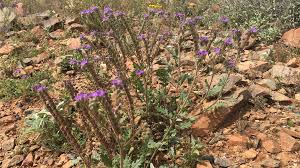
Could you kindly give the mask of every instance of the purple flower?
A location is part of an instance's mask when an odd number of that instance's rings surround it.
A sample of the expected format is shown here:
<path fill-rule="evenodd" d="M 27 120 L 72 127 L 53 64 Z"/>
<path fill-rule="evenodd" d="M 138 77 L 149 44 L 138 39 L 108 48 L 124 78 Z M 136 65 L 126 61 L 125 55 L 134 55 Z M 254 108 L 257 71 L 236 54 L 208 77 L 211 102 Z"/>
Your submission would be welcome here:
<path fill-rule="evenodd" d="M 144 75 L 145 71 L 143 70 L 136 70 L 135 73 L 137 76 L 141 76 Z"/>
<path fill-rule="evenodd" d="M 195 25 L 195 20 L 191 18 L 189 18 L 185 20 L 183 24 L 185 25 L 189 25 L 190 26 Z"/>
<path fill-rule="evenodd" d="M 80 34 L 79 38 L 81 39 L 79 40 L 83 40 L 85 38 L 84 34 Z"/>
<path fill-rule="evenodd" d="M 185 14 L 183 13 L 178 12 L 176 13 L 175 14 L 175 18 L 180 19 L 178 20 L 182 20 L 185 16 Z"/>
<path fill-rule="evenodd" d="M 198 22 L 204 18 L 201 16 L 196 16 L 193 18 L 195 22 Z"/>
<path fill-rule="evenodd" d="M 237 36 L 241 34 L 241 31 L 238 29 L 233 29 L 232 32 L 232 34 Z"/>
<path fill-rule="evenodd" d="M 21 69 L 16 69 L 15 72 L 17 74 L 21 73 Z"/>
<path fill-rule="evenodd" d="M 221 52 L 221 48 L 218 47 L 213 49 L 216 54 L 219 55 Z"/>
<path fill-rule="evenodd" d="M 93 11 L 89 9 L 85 10 L 82 10 L 80 13 L 81 15 L 85 15 L 93 13 Z"/>
<path fill-rule="evenodd" d="M 96 36 L 97 32 L 98 31 L 92 30 L 90 33 L 91 36 Z"/>
<path fill-rule="evenodd" d="M 22 74 L 21 79 L 25 79 L 29 77 L 27 75 L 23 75 Z"/>
<path fill-rule="evenodd" d="M 225 16 L 221 16 L 223 17 L 220 17 L 220 21 L 225 24 L 229 22 L 229 18 Z"/>
<path fill-rule="evenodd" d="M 115 13 L 114 11 L 114 16 L 117 17 L 124 16 L 125 14 L 125 12 L 121 11 L 116 11 Z"/>
<path fill-rule="evenodd" d="M 88 60 L 85 58 L 86 59 L 82 59 L 80 62 L 80 67 L 83 68 L 84 68 L 85 65 L 88 64 Z"/>
<path fill-rule="evenodd" d="M 87 93 L 78 93 L 75 97 L 74 99 L 77 101 L 81 101 L 86 100 L 90 97 L 89 96 Z"/>
<path fill-rule="evenodd" d="M 36 85 L 32 88 L 36 91 L 39 92 L 45 91 L 47 89 L 46 86 L 42 85 L 38 84 L 40 85 Z"/>
<path fill-rule="evenodd" d="M 78 63 L 78 61 L 76 59 L 72 58 L 69 60 L 69 64 L 74 65 Z"/>
<path fill-rule="evenodd" d="M 197 52 L 197 56 L 200 58 L 205 56 L 208 55 L 208 51 L 206 50 L 200 50 Z"/>
<path fill-rule="evenodd" d="M 88 97 L 93 98 L 100 97 L 104 97 L 106 95 L 106 91 L 102 90 L 96 90 L 96 91 L 89 94 Z"/>
<path fill-rule="evenodd" d="M 234 58 L 231 58 L 227 60 L 227 67 L 230 68 L 234 68 L 236 64 L 236 62 Z"/>
<path fill-rule="evenodd" d="M 255 27 L 251 27 L 249 30 L 250 33 L 257 33 L 258 29 Z"/>
<path fill-rule="evenodd" d="M 138 35 L 137 39 L 142 40 L 146 40 L 147 36 L 146 34 L 141 34 L 139 35 Z"/>
<path fill-rule="evenodd" d="M 89 50 L 93 47 L 91 45 L 87 44 L 85 45 L 83 45 L 82 48 L 88 50 Z"/>
<path fill-rule="evenodd" d="M 233 44 L 233 42 L 231 38 L 227 38 L 224 42 L 224 44 L 228 46 Z"/>
<path fill-rule="evenodd" d="M 150 15 L 147 13 L 143 15 L 144 20 L 145 19 L 148 19 Z"/>
<path fill-rule="evenodd" d="M 202 42 L 206 42 L 205 43 L 209 41 L 209 38 L 206 36 L 201 36 L 200 38 L 199 36 L 199 40 Z"/>
<path fill-rule="evenodd" d="M 95 6 L 93 6 L 89 9 L 93 12 L 95 12 L 99 10 L 99 7 Z"/>
<path fill-rule="evenodd" d="M 123 82 L 121 79 L 115 79 L 111 81 L 111 84 L 114 86 L 122 86 Z"/>
<path fill-rule="evenodd" d="M 105 6 L 103 11 L 104 15 L 104 16 L 109 17 L 113 15 L 113 11 L 109 6 Z"/>

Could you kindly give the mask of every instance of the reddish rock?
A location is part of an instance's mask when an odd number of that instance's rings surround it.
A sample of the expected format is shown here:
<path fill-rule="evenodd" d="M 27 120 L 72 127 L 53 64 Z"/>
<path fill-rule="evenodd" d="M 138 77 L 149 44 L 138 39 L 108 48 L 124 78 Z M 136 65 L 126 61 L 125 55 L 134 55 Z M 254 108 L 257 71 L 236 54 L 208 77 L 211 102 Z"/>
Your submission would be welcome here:
<path fill-rule="evenodd" d="M 72 39 L 68 39 L 66 42 L 66 44 L 69 48 L 69 49 L 73 50 L 78 49 L 81 47 L 81 42 L 79 38 L 70 38 Z"/>
<path fill-rule="evenodd" d="M 14 116 L 10 115 L 11 116 L 7 116 L 0 118 L 0 126 L 2 126 L 12 123 L 16 120 Z"/>
<path fill-rule="evenodd" d="M 291 67 L 296 68 L 300 66 L 300 58 L 293 58 L 289 60 L 287 64 L 287 66 Z"/>
<path fill-rule="evenodd" d="M 242 153 L 242 157 L 246 159 L 255 159 L 258 154 L 258 152 L 257 151 L 253 149 L 250 149 Z"/>
<path fill-rule="evenodd" d="M 203 137 L 208 135 L 210 131 L 210 124 L 211 122 L 209 118 L 205 116 L 200 116 L 202 117 L 199 117 L 197 121 L 193 124 L 191 130 L 192 128 L 192 132 L 194 136 Z"/>
<path fill-rule="evenodd" d="M 280 131 L 279 134 L 280 139 L 280 143 L 282 150 L 288 152 L 292 152 L 299 151 L 300 149 L 300 145 L 299 141 L 294 138 L 285 132 L 284 131 Z"/>
<path fill-rule="evenodd" d="M 298 101 L 300 101 L 300 93 L 296 93 L 298 94 L 295 94 L 295 99 Z"/>
<path fill-rule="evenodd" d="M 280 160 L 282 166 L 288 166 L 290 163 L 291 162 L 296 159 L 294 158 L 295 157 L 291 154 L 287 152 L 281 152 L 283 153 L 279 153 L 277 156 L 277 159 Z"/>
<path fill-rule="evenodd" d="M 292 29 L 284 33 L 282 37 L 283 42 L 287 45 L 290 46 L 298 48 L 300 48 L 300 28 L 296 28 L 298 29 Z"/>
<path fill-rule="evenodd" d="M 276 78 L 280 79 L 280 82 L 284 84 L 289 85 L 294 84 L 294 85 L 299 83 L 299 78 L 297 77 L 300 77 L 300 69 L 298 68 L 293 68 L 283 65 L 277 64 L 279 65 L 274 65 L 270 70 L 264 73 L 264 78 L 269 78 L 278 79 Z"/>
<path fill-rule="evenodd" d="M 11 138 L 7 140 L 6 140 L 3 142 L 2 143 L 0 146 L 2 150 L 7 151 L 8 151 L 14 148 L 15 144 L 15 138 Z"/>
<path fill-rule="evenodd" d="M 31 153 L 29 153 L 23 161 L 22 164 L 22 166 L 27 167 L 34 165 L 33 164 L 33 154 Z"/>
<path fill-rule="evenodd" d="M 285 128 L 282 128 L 282 132 L 283 131 L 293 137 L 300 139 L 300 132 L 295 130 L 295 131 Z"/>
<path fill-rule="evenodd" d="M 44 52 L 40 54 L 33 58 L 32 59 L 33 63 L 36 64 L 43 62 L 45 60 L 49 59 L 50 58 L 50 54 L 46 52 Z"/>
<path fill-rule="evenodd" d="M 38 38 L 42 38 L 45 34 L 43 28 L 40 26 L 35 26 L 32 30 L 31 28 L 31 32 L 30 30 L 31 34 L 32 34 L 36 37 Z"/>
<path fill-rule="evenodd" d="M 280 167 L 280 161 L 272 159 L 273 158 L 268 158 L 262 161 L 262 166 L 269 168 L 276 168 Z"/>
<path fill-rule="evenodd" d="M 0 47 L 0 57 L 2 55 L 6 55 L 12 53 L 15 48 L 15 47 L 10 44 L 5 44 L 4 46 Z"/>
<path fill-rule="evenodd" d="M 276 142 L 276 141 L 269 139 L 265 140 L 263 140 L 262 143 L 262 147 L 267 151 L 270 153 L 277 153 L 281 152 L 281 148 L 279 144 L 279 143 Z"/>
<path fill-rule="evenodd" d="M 229 146 L 242 146 L 246 147 L 248 143 L 249 139 L 248 137 L 238 134 L 234 134 L 236 135 L 231 135 L 227 136 L 228 140 L 227 142 Z"/>
<path fill-rule="evenodd" d="M 210 162 L 208 161 L 204 161 L 201 163 L 197 164 L 197 167 L 195 168 L 213 168 Z"/>
<path fill-rule="evenodd" d="M 268 62 L 260 61 L 245 61 L 247 62 L 242 62 L 238 64 L 237 63 L 237 67 L 238 71 L 243 72 L 247 72 L 251 70 L 263 72 L 265 72 L 270 69 L 270 66 Z"/>

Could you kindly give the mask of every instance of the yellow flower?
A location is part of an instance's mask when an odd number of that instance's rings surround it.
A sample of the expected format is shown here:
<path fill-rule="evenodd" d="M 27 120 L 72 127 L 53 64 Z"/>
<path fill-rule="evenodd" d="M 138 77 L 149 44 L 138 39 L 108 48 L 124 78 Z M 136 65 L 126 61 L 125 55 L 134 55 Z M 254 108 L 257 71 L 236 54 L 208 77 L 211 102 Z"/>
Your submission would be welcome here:
<path fill-rule="evenodd" d="M 151 4 L 147 6 L 150 8 L 157 9 L 161 9 L 163 7 L 161 5 L 157 4 Z"/>

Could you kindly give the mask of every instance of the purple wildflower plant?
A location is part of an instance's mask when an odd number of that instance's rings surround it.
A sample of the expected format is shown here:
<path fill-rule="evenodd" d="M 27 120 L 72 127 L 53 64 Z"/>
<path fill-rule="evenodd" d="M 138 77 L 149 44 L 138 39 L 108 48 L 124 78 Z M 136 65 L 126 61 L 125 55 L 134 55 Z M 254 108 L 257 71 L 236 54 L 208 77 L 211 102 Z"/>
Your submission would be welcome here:
<path fill-rule="evenodd" d="M 73 65 L 78 64 L 78 61 L 76 59 L 72 58 L 69 60 L 69 64 Z"/>
<path fill-rule="evenodd" d="M 147 19 L 151 16 L 147 13 L 145 13 L 143 16 L 144 19 Z"/>
<path fill-rule="evenodd" d="M 176 13 L 175 14 L 175 18 L 179 19 L 180 20 L 184 19 L 185 18 L 185 14 L 183 13 L 178 12 Z"/>
<path fill-rule="evenodd" d="M 221 48 L 218 47 L 213 49 L 215 53 L 215 54 L 219 55 L 221 52 Z"/>
<path fill-rule="evenodd" d="M 84 34 L 80 34 L 79 38 L 81 39 L 79 40 L 83 40 L 85 38 Z"/>
<path fill-rule="evenodd" d="M 203 42 L 207 43 L 209 40 L 210 39 L 206 36 L 201 36 L 200 38 L 199 36 L 199 40 L 202 42 Z"/>
<path fill-rule="evenodd" d="M 84 58 L 86 59 L 82 59 L 79 64 L 80 64 L 81 69 L 83 69 L 85 66 L 86 65 L 88 64 L 88 59 Z"/>
<path fill-rule="evenodd" d="M 209 54 L 210 53 L 206 50 L 199 50 L 196 55 L 199 57 L 197 58 L 201 58 Z"/>
<path fill-rule="evenodd" d="M 109 6 L 105 6 L 103 12 L 104 16 L 109 17 L 113 15 L 113 11 Z"/>
<path fill-rule="evenodd" d="M 79 102 L 80 101 L 88 100 L 89 96 L 89 94 L 85 93 L 81 93 L 83 92 L 79 93 L 75 96 L 74 100 L 75 98 L 75 101 Z"/>
<path fill-rule="evenodd" d="M 82 49 L 89 50 L 93 47 L 92 46 L 88 44 L 85 45 L 84 46 L 83 44 Z"/>
<path fill-rule="evenodd" d="M 223 17 L 220 17 L 219 21 L 220 19 L 220 23 L 221 22 L 225 24 L 226 24 L 231 20 L 227 17 L 225 16 L 221 16 Z"/>
<path fill-rule="evenodd" d="M 29 77 L 26 75 L 21 75 L 21 79 L 27 79 Z"/>
<path fill-rule="evenodd" d="M 20 70 L 19 68 L 15 70 L 16 75 L 17 74 L 20 74 L 21 72 L 21 68 Z"/>
<path fill-rule="evenodd" d="M 227 60 L 227 67 L 231 69 L 235 67 L 236 63 L 236 60 L 233 58 L 231 58 Z"/>
<path fill-rule="evenodd" d="M 43 85 L 39 84 L 37 86 L 36 84 L 33 88 L 33 90 L 37 91 L 38 92 L 42 92 L 48 89 L 47 88 L 47 87 Z"/>
<path fill-rule="evenodd" d="M 229 46 L 233 44 L 233 42 L 232 38 L 227 38 L 226 40 L 225 38 L 224 44 L 227 46 Z"/>
<path fill-rule="evenodd" d="M 145 71 L 143 70 L 136 70 L 135 73 L 137 76 L 141 76 L 145 74 Z"/>
<path fill-rule="evenodd" d="M 142 40 L 146 40 L 147 39 L 147 35 L 145 34 L 141 34 L 137 36 L 137 39 Z"/>
<path fill-rule="evenodd" d="M 115 17 L 125 16 L 127 14 L 125 12 L 121 11 L 118 11 L 114 12 L 114 14 Z"/>
<path fill-rule="evenodd" d="M 232 31 L 232 35 L 235 36 L 239 36 L 241 33 L 242 32 L 238 29 L 233 29 Z"/>
<path fill-rule="evenodd" d="M 258 32 L 258 31 L 257 27 L 251 27 L 249 30 L 249 32 L 254 34 Z"/>
<path fill-rule="evenodd" d="M 122 86 L 123 85 L 123 81 L 120 79 L 115 79 L 111 81 L 111 84 L 114 86 L 119 87 L 117 86 Z"/>
<path fill-rule="evenodd" d="M 96 90 L 96 91 L 89 94 L 88 95 L 89 99 L 90 98 L 104 97 L 105 96 L 107 92 L 106 91 L 101 89 L 102 90 Z"/>

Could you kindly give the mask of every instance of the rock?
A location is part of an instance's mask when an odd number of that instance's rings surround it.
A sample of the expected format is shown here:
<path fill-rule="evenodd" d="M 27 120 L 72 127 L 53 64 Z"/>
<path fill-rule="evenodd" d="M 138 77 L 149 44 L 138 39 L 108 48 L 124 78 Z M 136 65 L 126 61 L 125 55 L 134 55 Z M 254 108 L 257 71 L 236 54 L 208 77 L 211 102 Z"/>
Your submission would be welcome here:
<path fill-rule="evenodd" d="M 300 58 L 293 58 L 289 60 L 287 64 L 288 67 L 296 68 L 300 66 Z"/>
<path fill-rule="evenodd" d="M 22 155 L 15 155 L 15 157 L 14 155 L 10 161 L 9 160 L 9 165 L 10 167 L 15 166 L 22 162 L 24 160 L 24 156 Z"/>
<path fill-rule="evenodd" d="M 0 118 L 0 125 L 1 127 L 14 122 L 16 119 L 14 116 L 10 115 L 8 116 L 7 116 Z"/>
<path fill-rule="evenodd" d="M 300 142 L 285 132 L 284 131 L 280 131 L 279 133 L 280 143 L 282 150 L 286 152 L 292 152 L 299 151 L 300 149 Z"/>
<path fill-rule="evenodd" d="M 285 44 L 292 47 L 300 48 L 300 28 L 296 28 L 298 29 L 292 29 L 288 31 L 283 34 L 282 39 L 284 43 Z"/>
<path fill-rule="evenodd" d="M 31 153 L 29 153 L 23 161 L 21 166 L 28 167 L 32 166 L 33 164 L 33 154 Z"/>
<path fill-rule="evenodd" d="M 247 136 L 245 136 L 238 134 L 233 134 L 235 135 L 231 135 L 227 136 L 228 141 L 227 142 L 229 146 L 241 146 L 246 147 L 248 143 L 248 139 L 249 140 Z"/>
<path fill-rule="evenodd" d="M 246 159 L 252 159 L 257 158 L 255 157 L 259 154 L 258 153 L 257 151 L 253 149 L 250 149 L 242 153 L 242 156 Z"/>
<path fill-rule="evenodd" d="M 215 163 L 214 161 L 215 164 L 225 168 L 228 167 L 230 167 L 232 164 L 232 162 L 224 156 L 223 157 L 219 157 L 215 158 Z"/>
<path fill-rule="evenodd" d="M 276 101 L 277 102 L 288 103 L 292 103 L 292 99 L 278 92 L 274 92 L 274 91 L 270 93 L 272 100 Z"/>
<path fill-rule="evenodd" d="M 65 23 L 66 25 L 70 25 L 74 23 L 79 23 L 80 19 L 77 17 L 66 16 L 68 17 L 65 19 Z"/>
<path fill-rule="evenodd" d="M 8 151 L 14 148 L 15 144 L 15 138 L 11 138 L 7 140 L 3 142 L 2 141 L 1 148 L 2 150 L 7 151 Z"/>
<path fill-rule="evenodd" d="M 262 161 L 262 165 L 269 168 L 276 168 L 280 167 L 280 161 L 269 158 L 266 159 Z"/>
<path fill-rule="evenodd" d="M 58 162 L 54 163 L 58 166 L 61 166 L 66 163 L 67 163 L 69 159 L 68 158 L 67 154 L 61 154 L 59 157 Z"/>
<path fill-rule="evenodd" d="M 209 118 L 205 116 L 202 116 L 198 118 L 196 122 L 192 125 L 191 130 L 192 128 L 193 135 L 197 136 L 198 137 L 203 137 L 208 135 L 210 131 L 210 124 L 211 122 Z"/>
<path fill-rule="evenodd" d="M 279 160 L 280 160 L 282 166 L 287 166 L 291 163 L 288 162 L 292 162 L 294 160 L 294 156 L 287 152 L 281 152 L 283 153 L 279 153 L 276 158 Z"/>
<path fill-rule="evenodd" d="M 262 140 L 262 147 L 268 152 L 273 154 L 281 152 L 281 148 L 279 144 L 280 143 L 278 143 L 275 141 L 271 139 L 265 139 L 267 140 Z"/>
<path fill-rule="evenodd" d="M 71 38 L 69 39 L 68 39 L 64 41 L 61 42 L 61 44 L 63 44 L 67 45 L 70 50 L 75 50 L 80 48 L 81 47 L 81 43 L 80 38 Z"/>
<path fill-rule="evenodd" d="M 62 167 L 63 168 L 70 168 L 74 166 L 74 162 L 71 160 L 69 160 L 69 161 L 65 163 Z"/>
<path fill-rule="evenodd" d="M 204 161 L 202 162 L 196 165 L 198 166 L 195 168 L 213 168 L 210 162 L 208 161 Z"/>
<path fill-rule="evenodd" d="M 21 60 L 23 61 L 22 62 L 26 65 L 29 66 L 27 65 L 31 65 L 33 61 L 32 62 L 32 58 L 25 58 Z"/>
<path fill-rule="evenodd" d="M 26 27 L 38 25 L 42 20 L 43 19 L 39 18 L 36 14 L 30 14 L 32 15 L 28 15 L 23 17 L 18 17 L 17 20 L 18 23 Z"/>
<path fill-rule="evenodd" d="M 67 31 L 71 31 L 70 32 L 77 30 L 76 31 L 82 32 L 86 30 L 85 29 L 86 27 L 82 25 L 77 23 L 75 23 L 71 24 L 69 27 L 68 25 Z"/>
<path fill-rule="evenodd" d="M 270 66 L 268 62 L 260 61 L 245 61 L 247 62 L 242 62 L 237 64 L 237 69 L 239 72 L 246 73 L 250 71 L 251 70 L 262 72 L 265 72 L 269 70 L 270 68 Z"/>
<path fill-rule="evenodd" d="M 282 128 L 282 131 L 288 134 L 293 137 L 300 139 L 300 131 L 295 130 L 295 131 L 285 128 Z"/>
<path fill-rule="evenodd" d="M 218 86 L 216 85 L 220 85 L 221 82 L 225 80 L 226 81 L 227 81 L 224 88 L 222 93 L 224 94 L 230 91 L 236 87 L 235 84 L 242 80 L 242 75 L 238 74 L 233 74 L 228 77 L 228 75 L 226 74 L 220 74 L 222 75 L 209 76 L 205 78 L 202 81 L 202 85 L 206 87 L 205 93 L 207 90 L 206 81 L 209 85 L 211 82 L 211 88 L 216 87 Z M 210 97 L 212 97 L 216 96 L 212 91 L 208 93 L 209 98 Z"/>
<path fill-rule="evenodd" d="M 287 85 L 295 85 L 299 83 L 300 71 L 300 69 L 298 68 L 294 68 L 288 67 L 284 65 L 274 65 L 269 71 L 265 72 L 264 77 L 264 78 L 268 78 L 270 77 L 274 79 L 280 79 L 280 82 Z"/>
<path fill-rule="evenodd" d="M 41 147 L 38 145 L 34 145 L 29 148 L 29 152 L 33 152 Z"/>
<path fill-rule="evenodd" d="M 63 22 L 62 22 L 61 18 L 57 17 L 51 17 L 50 19 L 46 20 L 44 20 L 42 24 L 43 24 L 44 29 L 48 30 L 53 31 L 61 27 L 62 27 Z"/>
<path fill-rule="evenodd" d="M 298 94 L 295 94 L 295 99 L 298 101 L 300 101 L 300 93 L 296 93 Z"/>
<path fill-rule="evenodd" d="M 62 39 L 65 35 L 64 30 L 60 29 L 58 29 L 55 31 L 50 33 L 49 36 L 53 39 Z"/>
<path fill-rule="evenodd" d="M 22 145 L 19 145 L 15 146 L 14 150 L 14 154 L 17 155 L 23 154 L 23 146 Z"/>
<path fill-rule="evenodd" d="M 32 34 L 39 39 L 41 39 L 45 34 L 45 33 L 41 26 L 35 26 L 34 28 L 30 30 L 31 34 Z"/>
<path fill-rule="evenodd" d="M 33 63 L 36 64 L 43 62 L 48 59 L 49 59 L 51 55 L 49 54 L 50 53 L 44 52 L 40 54 L 35 57 L 32 58 Z"/>
<path fill-rule="evenodd" d="M 0 48 L 0 57 L 2 55 L 6 55 L 10 54 L 14 51 L 15 47 L 13 45 L 9 44 L 5 44 L 1 47 Z"/>
<path fill-rule="evenodd" d="M 270 79 L 264 79 L 260 80 L 257 84 L 260 84 L 258 85 L 268 88 L 272 90 L 276 90 L 277 88 L 276 82 L 274 80 Z"/>

